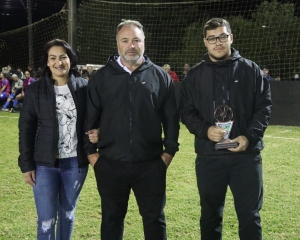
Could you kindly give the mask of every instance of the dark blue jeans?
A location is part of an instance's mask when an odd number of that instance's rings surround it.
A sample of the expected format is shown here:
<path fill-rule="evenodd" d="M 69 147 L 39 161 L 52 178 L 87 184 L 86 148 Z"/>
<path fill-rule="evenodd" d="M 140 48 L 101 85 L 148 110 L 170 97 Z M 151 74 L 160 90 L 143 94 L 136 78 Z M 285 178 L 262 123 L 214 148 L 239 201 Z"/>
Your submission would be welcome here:
<path fill-rule="evenodd" d="M 164 209 L 166 198 L 165 194 L 166 184 L 166 166 L 161 158 L 152 161 L 136 162 L 126 162 L 110 160 L 100 157 L 94 167 L 98 190 L 101 197 L 102 218 L 101 231 L 101 240 L 119 240 L 123 239 L 124 221 L 127 211 L 129 197 L 131 189 L 133 190 L 143 222 L 145 240 L 166 240 L 166 227 Z"/>
<path fill-rule="evenodd" d="M 56 240 L 67 240 L 71 238 L 74 220 L 74 215 L 77 201 L 88 171 L 88 167 L 78 169 L 78 164 L 77 157 L 73 157 L 71 158 L 59 159 L 58 167 L 37 166 L 36 171 L 36 184 L 33 189 L 38 218 L 37 225 L 37 240 L 55 240 L 55 229 L 56 221 L 57 219 L 56 236 Z"/>
<path fill-rule="evenodd" d="M 222 240 L 222 234 L 223 212 L 228 185 L 232 192 L 234 200 L 234 204 L 239 223 L 239 236 L 241 240 L 261 240 L 262 236 L 261 221 L 259 212 L 262 206 L 263 192 L 262 167 L 262 160 L 260 155 L 242 154 L 231 154 L 222 156 L 196 157 L 196 169 L 197 183 L 200 196 L 201 214 L 200 220 L 201 236 L 201 240 Z"/>

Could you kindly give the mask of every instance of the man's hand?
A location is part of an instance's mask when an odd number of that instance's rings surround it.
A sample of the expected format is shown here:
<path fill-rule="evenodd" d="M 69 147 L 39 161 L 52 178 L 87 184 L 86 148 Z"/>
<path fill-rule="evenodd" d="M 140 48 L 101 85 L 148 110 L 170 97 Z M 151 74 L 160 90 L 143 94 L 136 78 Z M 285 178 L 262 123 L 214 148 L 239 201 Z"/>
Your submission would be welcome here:
<path fill-rule="evenodd" d="M 90 130 L 84 133 L 88 135 L 89 139 L 90 142 L 93 143 L 98 143 L 99 140 L 98 137 L 99 130 L 98 129 L 94 129 Z"/>
<path fill-rule="evenodd" d="M 247 148 L 249 144 L 249 142 L 247 138 L 245 136 L 241 135 L 242 136 L 239 136 L 231 141 L 236 142 L 240 143 L 239 144 L 239 146 L 235 148 L 229 148 L 228 150 L 233 152 L 237 152 L 246 151 Z"/>
<path fill-rule="evenodd" d="M 219 142 L 224 139 L 224 137 L 226 133 L 226 132 L 223 128 L 216 126 L 213 126 L 209 127 L 207 134 L 208 134 L 208 138 L 212 141 L 215 142 Z"/>
<path fill-rule="evenodd" d="M 27 172 L 23 173 L 24 178 L 25 182 L 31 186 L 35 186 L 35 170 L 34 170 Z"/>
<path fill-rule="evenodd" d="M 100 153 L 93 153 L 95 154 L 91 154 L 87 156 L 90 163 L 93 168 L 94 166 L 98 160 L 100 155 L 98 154 Z"/>
<path fill-rule="evenodd" d="M 162 159 L 165 163 L 167 168 L 168 168 L 173 158 L 174 157 L 166 153 L 163 153 L 161 156 Z"/>

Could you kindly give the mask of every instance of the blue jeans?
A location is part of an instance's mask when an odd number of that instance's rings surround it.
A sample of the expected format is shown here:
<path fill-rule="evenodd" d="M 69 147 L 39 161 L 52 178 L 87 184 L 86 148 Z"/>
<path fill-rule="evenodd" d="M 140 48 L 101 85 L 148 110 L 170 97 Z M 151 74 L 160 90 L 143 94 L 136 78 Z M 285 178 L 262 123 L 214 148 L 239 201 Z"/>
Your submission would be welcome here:
<path fill-rule="evenodd" d="M 71 237 L 74 221 L 74 215 L 77 201 L 88 171 L 88 167 L 78 168 L 78 164 L 77 157 L 58 159 L 58 167 L 37 166 L 36 171 L 36 180 L 35 185 L 33 188 L 34 195 L 38 218 L 37 225 L 37 240 L 50 240 L 55 239 L 55 229 L 56 221 L 57 219 L 56 236 L 56 240 L 66 240 L 71 239 Z"/>

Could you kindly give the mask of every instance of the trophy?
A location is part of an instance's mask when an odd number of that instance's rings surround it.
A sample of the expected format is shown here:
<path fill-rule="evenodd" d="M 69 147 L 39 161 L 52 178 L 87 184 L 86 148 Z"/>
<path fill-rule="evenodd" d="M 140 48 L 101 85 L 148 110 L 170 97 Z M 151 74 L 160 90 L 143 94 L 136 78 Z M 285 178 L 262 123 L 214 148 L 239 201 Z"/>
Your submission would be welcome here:
<path fill-rule="evenodd" d="M 216 121 L 216 126 L 223 128 L 226 132 L 223 139 L 219 142 L 215 144 L 215 149 L 217 150 L 222 149 L 235 148 L 238 146 L 238 142 L 234 142 L 230 139 L 229 138 L 230 133 L 234 121 L 232 121 L 233 117 L 233 112 L 231 108 L 228 105 L 224 104 L 217 107 L 214 112 L 214 116 L 217 122 Z"/>

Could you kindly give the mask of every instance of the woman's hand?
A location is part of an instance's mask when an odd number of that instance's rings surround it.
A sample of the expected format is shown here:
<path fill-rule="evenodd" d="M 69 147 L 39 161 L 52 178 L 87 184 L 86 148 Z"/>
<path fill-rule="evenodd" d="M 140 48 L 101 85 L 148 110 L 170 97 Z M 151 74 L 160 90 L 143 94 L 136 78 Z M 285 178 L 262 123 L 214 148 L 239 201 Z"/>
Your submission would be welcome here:
<path fill-rule="evenodd" d="M 23 173 L 25 182 L 31 186 L 35 186 L 35 170 L 34 170 L 27 172 Z"/>

